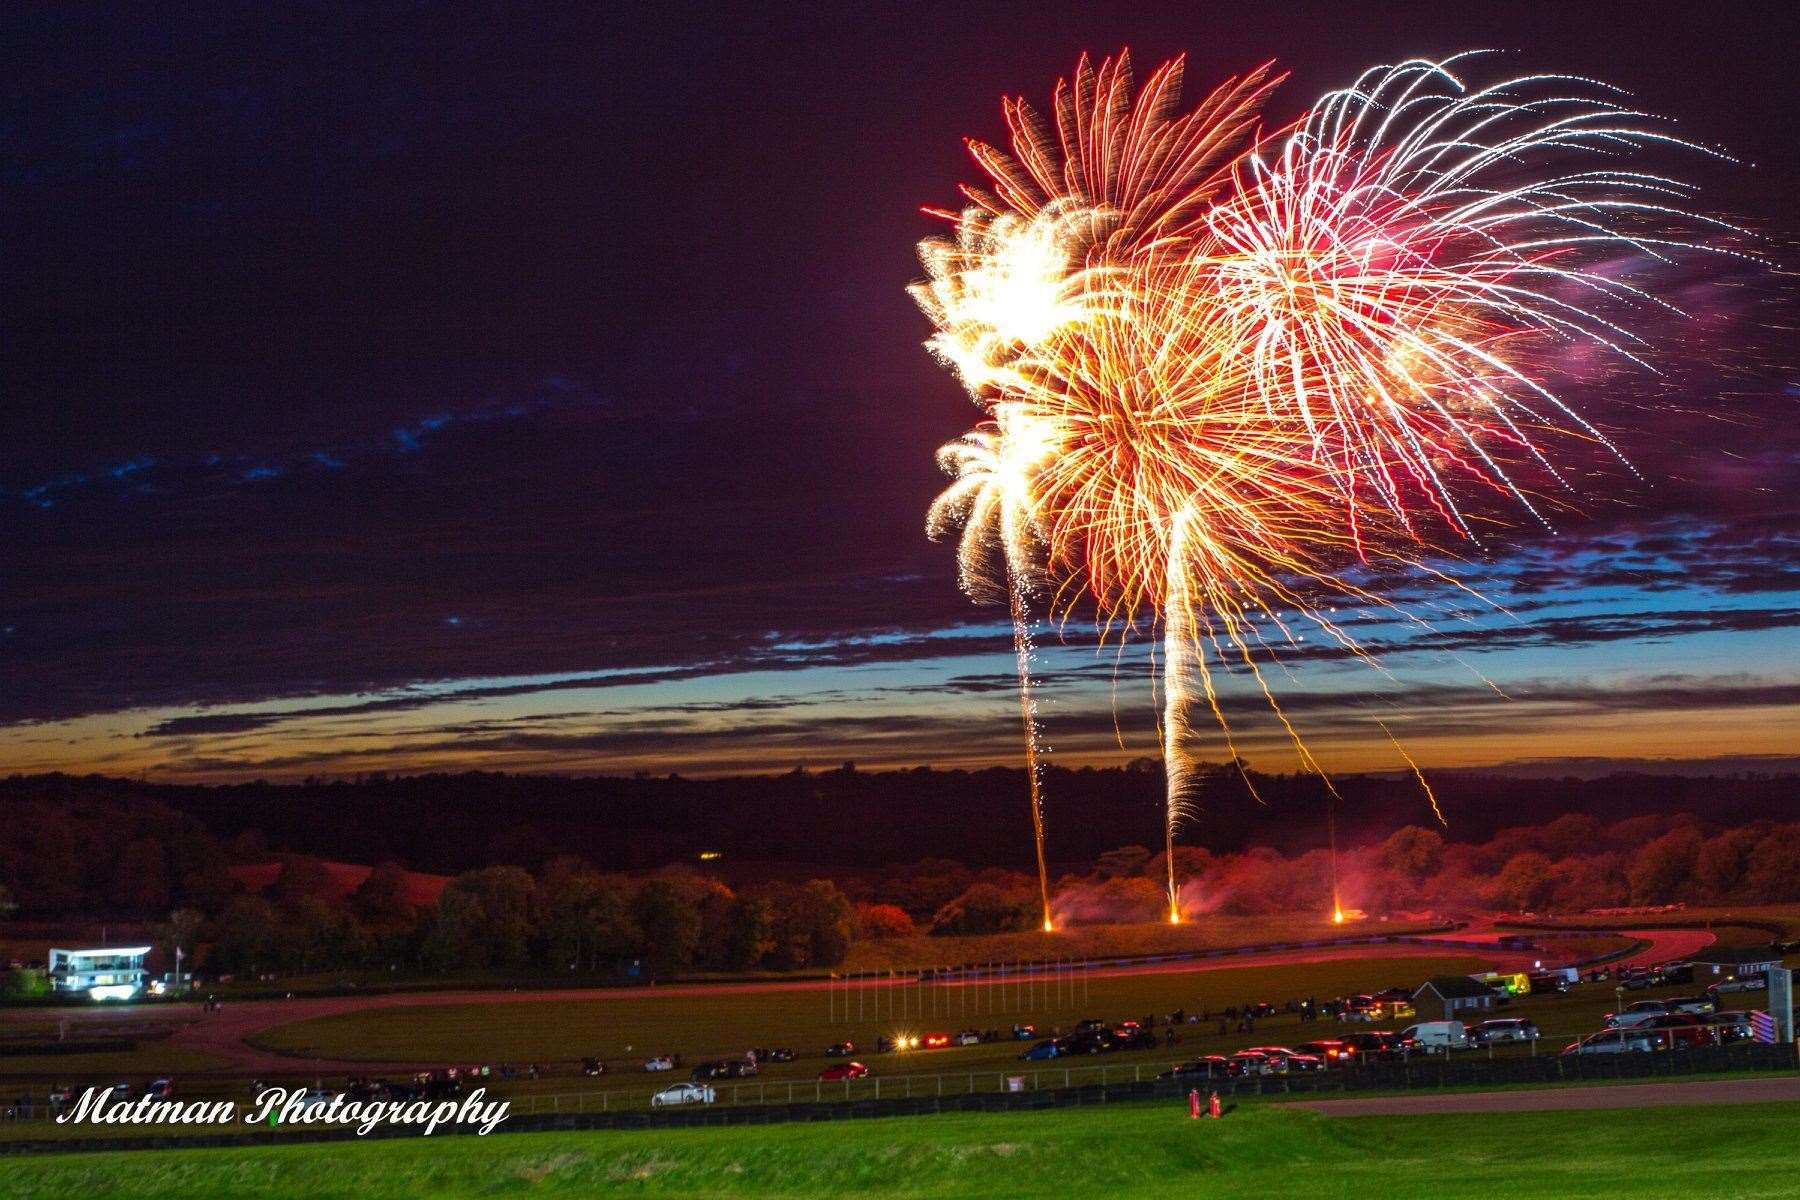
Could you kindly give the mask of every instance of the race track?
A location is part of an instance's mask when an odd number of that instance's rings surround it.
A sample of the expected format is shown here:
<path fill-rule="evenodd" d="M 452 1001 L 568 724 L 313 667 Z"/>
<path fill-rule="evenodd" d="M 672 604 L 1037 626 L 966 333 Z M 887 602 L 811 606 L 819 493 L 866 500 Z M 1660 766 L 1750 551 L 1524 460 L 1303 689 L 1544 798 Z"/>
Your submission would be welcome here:
<path fill-rule="evenodd" d="M 539 1001 L 642 1000 L 648 995 L 677 997 L 778 992 L 818 992 L 830 989 L 889 987 L 885 977 L 848 981 L 798 980 L 739 983 L 701 983 L 625 988 L 433 991 L 228 1002 L 218 1012 L 206 1013 L 198 1003 L 184 1003 L 44 1010 L 19 1015 L 30 1022 L 68 1022 L 72 1031 L 82 1024 L 116 1024 L 125 1019 L 150 1025 L 166 1022 L 176 1025 L 166 1044 L 172 1049 L 196 1052 L 221 1060 L 220 1070 L 245 1074 L 291 1073 L 300 1068 L 325 1073 L 403 1072 L 443 1065 L 439 1063 L 314 1059 L 275 1053 L 249 1044 L 248 1040 L 265 1030 L 295 1021 L 384 1008 L 472 1004 L 493 1005 Z M 1486 956 L 1495 970 L 1529 968 L 1533 955 L 1498 946 L 1496 930 L 1484 929 L 1418 937 L 1402 943 L 1328 947 L 1093 969 L 1090 978 L 1200 972 L 1258 966 L 1281 966 L 1350 959 L 1425 956 Z M 1628 961 L 1635 965 L 1684 957 L 1713 939 L 1711 934 L 1692 930 L 1633 930 L 1630 935 L 1651 943 Z M 1472 941 L 1492 944 L 1492 951 L 1469 947 Z M 951 979 L 939 986 L 965 986 Z"/>

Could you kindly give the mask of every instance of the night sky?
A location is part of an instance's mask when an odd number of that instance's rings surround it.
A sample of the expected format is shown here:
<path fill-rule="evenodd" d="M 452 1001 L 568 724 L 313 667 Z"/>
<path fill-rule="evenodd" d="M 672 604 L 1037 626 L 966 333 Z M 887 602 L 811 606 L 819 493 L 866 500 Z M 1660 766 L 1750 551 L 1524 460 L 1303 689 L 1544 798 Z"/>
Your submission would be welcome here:
<path fill-rule="evenodd" d="M 1742 163 L 1665 162 L 1704 185 L 1702 204 L 1763 234 L 1754 251 L 1791 268 L 1799 174 L 1792 5 L 1333 4 L 680 6 L 359 4 L 339 6 L 10 6 L 0 19 L 8 60 L 0 129 L 0 772 L 58 769 L 206 780 L 459 768 L 688 773 L 1012 761 L 1017 729 L 1004 615 L 957 592 L 952 548 L 925 540 L 922 513 L 940 483 L 931 452 L 976 417 L 954 379 L 920 348 L 928 327 L 902 289 L 921 274 L 914 248 L 973 172 L 960 139 L 1001 137 L 1000 96 L 1044 97 L 1081 52 L 1131 48 L 1140 70 L 1187 50 L 1191 94 L 1271 58 L 1293 73 L 1267 114 L 1282 123 L 1371 64 L 1483 46 L 1509 51 L 1495 72 L 1561 71 L 1607 79 Z M 1458 567 L 1514 615 L 1462 607 L 1432 640 L 1371 618 L 1354 632 L 1381 651 L 1391 679 L 1326 653 L 1297 655 L 1281 685 L 1323 763 L 1338 770 L 1392 769 L 1399 760 L 1379 717 L 1423 764 L 1595 769 L 1626 759 L 1722 760 L 1734 768 L 1800 750 L 1800 415 L 1779 273 L 1736 262 L 1673 284 L 1692 321 L 1657 325 L 1665 376 L 1615 372 L 1570 394 L 1613 433 L 1645 479 L 1602 461 L 1576 464 L 1582 512 Z M 1155 752 L 1144 654 L 1095 655 L 1088 629 L 1047 650 L 1045 720 L 1057 762 L 1098 762 Z M 1247 755 L 1266 770 L 1292 770 L 1292 754 L 1234 679 Z M 1406 600 L 1427 610 L 1447 597 L 1414 586 Z"/>

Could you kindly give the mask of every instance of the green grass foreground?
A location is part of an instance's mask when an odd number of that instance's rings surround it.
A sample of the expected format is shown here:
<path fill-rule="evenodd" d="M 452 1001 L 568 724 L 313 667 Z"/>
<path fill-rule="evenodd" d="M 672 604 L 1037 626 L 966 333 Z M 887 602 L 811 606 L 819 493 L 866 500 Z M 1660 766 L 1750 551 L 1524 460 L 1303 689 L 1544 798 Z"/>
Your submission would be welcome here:
<path fill-rule="evenodd" d="M 0 1193 L 20 1199 L 94 1195 L 357 1198 L 531 1195 L 1021 1197 L 1370 1198 L 1396 1196 L 1541 1198 L 1800 1197 L 1794 1150 L 1800 1103 L 1657 1109 L 1333 1119 L 1286 1106 L 1246 1106 L 1220 1122 L 1190 1121 L 1183 1106 L 1167 1104 L 764 1127 L 520 1135 L 267 1148 L 69 1155 L 0 1162 Z"/>

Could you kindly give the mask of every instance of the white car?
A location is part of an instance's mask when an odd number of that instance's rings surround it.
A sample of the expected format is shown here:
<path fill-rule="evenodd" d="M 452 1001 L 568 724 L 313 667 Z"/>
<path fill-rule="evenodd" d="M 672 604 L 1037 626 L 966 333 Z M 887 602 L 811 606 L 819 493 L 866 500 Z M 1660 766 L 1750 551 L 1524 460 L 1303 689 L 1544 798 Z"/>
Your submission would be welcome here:
<path fill-rule="evenodd" d="M 1563 1055 L 1611 1054 L 1651 1051 L 1657 1049 L 1657 1043 L 1649 1031 L 1630 1028 L 1614 1028 L 1601 1031 L 1565 1048 Z"/>
<path fill-rule="evenodd" d="M 647 1058 L 644 1065 L 644 1071 L 651 1072 L 674 1070 L 674 1063 L 672 1057 L 667 1055 Z"/>
<path fill-rule="evenodd" d="M 1659 1017 L 1667 1015 L 1670 1010 L 1666 1002 L 1657 1000 L 1635 1002 L 1620 1013 L 1607 1013 L 1602 1023 L 1609 1029 L 1633 1028 L 1645 1025 Z"/>
<path fill-rule="evenodd" d="M 957 1046 L 968 1046 L 980 1044 L 981 1039 L 979 1033 L 972 1031 L 962 1031 L 955 1035 L 952 1043 Z"/>
<path fill-rule="evenodd" d="M 334 1093 L 323 1089 L 315 1088 L 307 1090 L 302 1099 L 301 1112 L 309 1113 L 315 1110 L 327 1108 L 334 1098 Z"/>
<path fill-rule="evenodd" d="M 714 1089 L 709 1086 L 689 1082 L 675 1084 L 656 1093 L 651 1097 L 651 1107 L 657 1107 L 692 1104 L 712 1104 L 716 1097 Z"/>

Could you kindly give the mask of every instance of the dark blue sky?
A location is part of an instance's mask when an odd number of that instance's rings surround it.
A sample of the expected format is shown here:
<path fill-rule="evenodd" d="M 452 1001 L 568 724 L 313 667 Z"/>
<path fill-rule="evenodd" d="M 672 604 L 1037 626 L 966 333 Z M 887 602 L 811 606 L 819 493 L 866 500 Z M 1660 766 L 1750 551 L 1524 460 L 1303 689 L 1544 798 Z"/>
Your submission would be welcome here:
<path fill-rule="evenodd" d="M 1080 52 L 1130 46 L 1143 67 L 1185 50 L 1195 85 L 1273 58 L 1294 73 L 1269 110 L 1280 121 L 1372 63 L 1483 46 L 1509 50 L 1508 66 L 1605 78 L 1755 167 L 1689 164 L 1709 205 L 1767 233 L 1766 253 L 1791 266 L 1795 210 L 1794 20 L 1787 5 L 1355 5 L 1341 4 L 718 7 L 416 4 L 9 8 L 0 26 L 13 68 L 0 83 L 0 252 L 0 769 L 103 769 L 214 778 L 453 765 L 562 769 L 751 770 L 811 762 L 991 761 L 1012 754 L 1004 631 L 956 592 L 951 552 L 922 538 L 934 449 L 972 419 L 954 381 L 919 348 L 927 328 L 902 289 L 919 274 L 913 247 L 969 171 L 960 138 L 998 136 L 1001 94 L 1044 95 Z M 1672 370 L 1662 382 L 1622 379 L 1583 402 L 1614 430 L 1649 484 L 1597 469 L 1584 517 L 1471 565 L 1524 622 L 1485 618 L 1428 647 L 1374 622 L 1361 632 L 1390 650 L 1393 681 L 1324 661 L 1296 664 L 1293 687 L 1328 760 L 1350 768 L 1392 764 L 1379 712 L 1428 763 L 1791 753 L 1798 723 L 1795 374 L 1777 355 L 1790 314 L 1766 275 L 1683 289 L 1701 321 L 1661 331 Z M 1132 654 L 1118 667 L 1124 748 L 1114 738 L 1112 672 L 1075 631 L 1049 664 L 1050 740 L 1070 762 L 1150 750 L 1145 666 Z M 1250 750 L 1283 767 L 1279 740 L 1247 718 Z"/>

